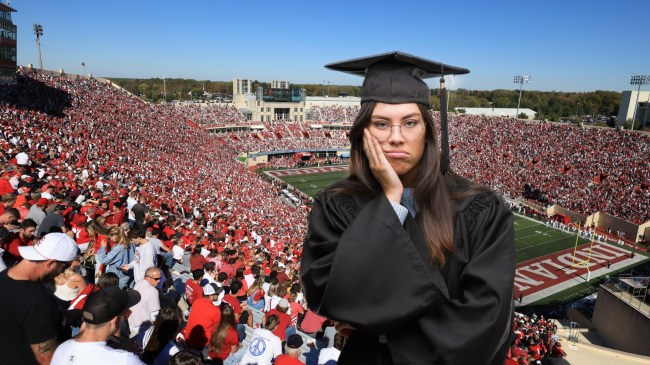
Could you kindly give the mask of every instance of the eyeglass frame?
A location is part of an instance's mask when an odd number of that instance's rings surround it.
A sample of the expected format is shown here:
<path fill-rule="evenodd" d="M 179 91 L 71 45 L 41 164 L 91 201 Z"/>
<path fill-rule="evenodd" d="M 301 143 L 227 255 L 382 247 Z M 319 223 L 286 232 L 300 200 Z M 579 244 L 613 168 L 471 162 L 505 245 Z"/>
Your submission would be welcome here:
<path fill-rule="evenodd" d="M 407 140 L 415 140 L 419 138 L 422 134 L 426 128 L 425 127 L 426 123 L 420 121 L 412 120 L 408 120 L 403 124 L 388 124 L 387 122 L 379 121 L 370 121 L 366 127 L 374 138 L 381 142 L 388 140 L 391 136 L 393 132 L 393 127 L 399 127 L 400 133 L 403 138 Z M 407 137 L 402 131 L 402 127 L 405 127 L 405 124 L 409 122 L 416 122 L 420 126 L 420 130 L 417 136 L 413 137 Z M 390 131 L 386 137 L 382 139 L 378 138 L 372 131 L 374 127 L 377 132 L 381 130 L 376 128 L 378 123 L 386 124 L 386 128 L 390 128 Z"/>

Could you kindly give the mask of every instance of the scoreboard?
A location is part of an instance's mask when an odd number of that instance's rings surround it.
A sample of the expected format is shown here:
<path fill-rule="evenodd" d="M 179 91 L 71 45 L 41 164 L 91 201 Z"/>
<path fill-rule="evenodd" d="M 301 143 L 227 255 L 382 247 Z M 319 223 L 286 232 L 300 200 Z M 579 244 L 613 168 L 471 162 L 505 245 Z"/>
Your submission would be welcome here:
<path fill-rule="evenodd" d="M 262 97 L 263 101 L 268 102 L 301 102 L 301 89 L 287 89 L 267 88 L 263 89 Z"/>

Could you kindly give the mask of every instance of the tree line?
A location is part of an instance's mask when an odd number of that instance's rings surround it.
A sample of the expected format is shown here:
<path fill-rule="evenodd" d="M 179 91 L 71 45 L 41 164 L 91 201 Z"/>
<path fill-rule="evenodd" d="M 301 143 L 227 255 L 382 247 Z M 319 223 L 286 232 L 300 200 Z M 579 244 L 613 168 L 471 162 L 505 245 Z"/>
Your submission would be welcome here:
<path fill-rule="evenodd" d="M 621 93 L 609 91 L 577 92 L 546 92 L 530 90 L 523 90 L 520 108 L 532 109 L 537 113 L 536 118 L 557 121 L 564 118 L 580 120 L 587 116 L 616 117 L 620 106 Z M 134 94 L 149 102 L 162 102 L 164 97 L 168 101 L 207 100 L 205 99 L 221 100 L 231 98 L 233 88 L 231 81 L 214 81 L 172 78 L 163 80 L 159 78 L 147 79 L 133 79 L 117 78 L 112 81 Z M 449 98 L 449 109 L 460 108 L 516 108 L 519 96 L 519 90 L 469 90 L 460 88 L 451 91 Z M 292 84 L 291 88 L 304 89 L 307 96 L 327 96 L 334 97 L 341 95 L 360 96 L 360 86 L 320 84 Z M 432 103 L 434 110 L 440 110 L 439 93 L 438 89 L 432 89 Z M 271 84 L 252 80 L 252 91 L 260 87 L 269 88 Z"/>

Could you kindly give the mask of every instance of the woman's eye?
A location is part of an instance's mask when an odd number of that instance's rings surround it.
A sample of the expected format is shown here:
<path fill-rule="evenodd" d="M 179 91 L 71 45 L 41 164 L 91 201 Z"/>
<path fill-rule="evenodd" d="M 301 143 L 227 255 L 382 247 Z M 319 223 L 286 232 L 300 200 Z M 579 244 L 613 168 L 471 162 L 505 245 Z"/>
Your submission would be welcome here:
<path fill-rule="evenodd" d="M 388 124 L 384 122 L 373 122 L 373 127 L 379 129 L 386 129 L 388 126 Z"/>
<path fill-rule="evenodd" d="M 404 123 L 405 128 L 406 127 L 409 128 L 413 128 L 417 126 L 418 126 L 419 122 L 414 120 L 409 120 Z"/>

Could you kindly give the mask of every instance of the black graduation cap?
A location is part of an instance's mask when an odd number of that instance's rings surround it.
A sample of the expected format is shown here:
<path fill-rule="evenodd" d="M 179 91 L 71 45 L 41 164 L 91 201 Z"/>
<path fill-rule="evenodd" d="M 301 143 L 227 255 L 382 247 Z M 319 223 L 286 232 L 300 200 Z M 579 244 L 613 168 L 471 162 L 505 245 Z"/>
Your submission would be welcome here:
<path fill-rule="evenodd" d="M 430 93 L 429 88 L 423 79 L 453 74 L 466 74 L 470 71 L 464 68 L 439 63 L 401 52 L 397 51 L 328 64 L 326 68 L 365 77 L 362 88 L 361 102 L 374 101 L 394 104 L 416 102 L 430 107 Z"/>
<path fill-rule="evenodd" d="M 361 92 L 361 103 L 372 101 L 394 104 L 415 102 L 430 107 L 430 89 L 423 79 L 440 76 L 441 100 L 441 168 L 443 175 L 449 168 L 447 125 L 447 95 L 444 83 L 444 75 L 467 74 L 470 70 L 463 68 L 444 64 L 397 51 L 387 53 L 353 59 L 345 61 L 327 64 L 326 68 L 365 77 Z"/>

